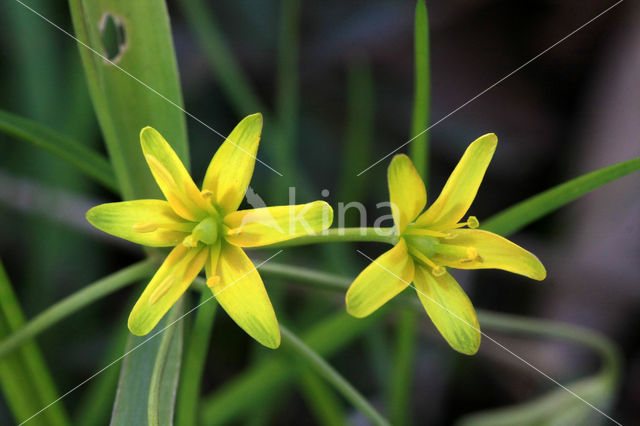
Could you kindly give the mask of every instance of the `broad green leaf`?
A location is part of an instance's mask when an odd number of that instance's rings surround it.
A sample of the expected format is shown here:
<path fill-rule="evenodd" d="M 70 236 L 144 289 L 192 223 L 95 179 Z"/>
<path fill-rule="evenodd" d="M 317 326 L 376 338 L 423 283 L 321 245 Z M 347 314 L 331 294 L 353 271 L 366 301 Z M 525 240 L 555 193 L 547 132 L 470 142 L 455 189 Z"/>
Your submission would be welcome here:
<path fill-rule="evenodd" d="M 35 425 L 70 425 L 63 404 L 58 403 L 37 414 L 42 409 L 59 397 L 39 348 L 34 341 L 29 341 L 23 346 L 0 361 L 0 385 L 6 403 L 16 421 L 23 422 L 36 415 L 29 423 Z M 18 301 L 4 269 L 0 262 L 0 338 L 4 339 L 8 335 L 21 327 L 24 323 L 24 316 Z"/>
<path fill-rule="evenodd" d="M 143 157 L 139 139 L 140 130 L 146 126 L 152 126 L 165 136 L 183 162 L 188 165 L 188 155 L 185 120 L 182 108 L 183 103 L 165 1 L 159 0 L 139 1 L 121 0 L 69 0 L 72 19 L 75 33 L 81 43 L 79 49 L 92 100 L 122 194 L 124 199 L 149 198 L 160 195 Z M 103 46 L 103 40 L 107 41 L 108 31 L 116 31 L 116 51 L 112 50 L 113 46 Z"/>
<path fill-rule="evenodd" d="M 175 394 L 180 366 L 179 357 L 182 350 L 182 320 L 170 325 L 177 318 L 183 313 L 182 303 L 178 302 L 148 335 L 141 337 L 130 335 L 124 354 L 119 381 L 110 424 L 114 426 L 171 424 L 172 420 Z M 153 410 L 153 417 L 148 416 Z"/>
<path fill-rule="evenodd" d="M 427 183 L 429 163 L 429 141 L 427 129 L 429 125 L 430 109 L 430 64 L 429 41 L 429 30 L 427 9 L 424 0 L 418 0 L 416 4 L 414 27 L 414 98 L 411 136 L 416 138 L 409 144 L 409 152 L 417 170 L 423 180 Z"/>
<path fill-rule="evenodd" d="M 556 186 L 517 204 L 495 215 L 481 223 L 481 228 L 501 235 L 509 235 L 521 229 L 527 225 L 580 197 L 585 194 L 603 185 L 636 171 L 640 169 L 640 157 L 609 166 L 583 175 Z"/>
<path fill-rule="evenodd" d="M 74 140 L 40 123 L 0 110 L 0 130 L 22 140 L 48 151 L 75 166 L 87 175 L 114 192 L 119 192 L 112 168 L 108 161 L 99 154 Z"/>

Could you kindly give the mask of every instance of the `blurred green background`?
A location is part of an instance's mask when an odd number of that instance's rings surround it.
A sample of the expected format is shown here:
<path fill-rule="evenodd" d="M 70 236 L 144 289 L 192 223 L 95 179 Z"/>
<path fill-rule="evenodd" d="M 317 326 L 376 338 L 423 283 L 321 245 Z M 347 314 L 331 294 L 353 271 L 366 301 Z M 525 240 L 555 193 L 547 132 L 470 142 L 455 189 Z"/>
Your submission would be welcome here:
<path fill-rule="evenodd" d="M 259 156 L 286 174 L 282 179 L 258 164 L 251 186 L 271 205 L 288 201 L 287 186 L 296 185 L 298 202 L 324 198 L 336 208 L 339 202 L 364 201 L 369 208 L 369 227 L 382 212 L 375 204 L 387 200 L 386 160 L 357 178 L 361 170 L 409 139 L 413 93 L 413 1 L 301 2 L 299 12 L 299 42 L 284 40 L 281 2 L 214 1 L 168 1 L 186 110 L 225 135 L 244 115 L 261 110 L 267 119 Z M 433 128 L 428 195 L 433 201 L 467 144 L 484 133 L 496 132 L 500 144 L 471 212 L 482 220 L 514 203 L 580 174 L 640 155 L 640 26 L 640 3 L 624 2 Z M 640 224 L 640 178 L 636 173 L 584 197 L 511 238 L 537 255 L 548 269 L 548 277 L 542 284 L 502 272 L 455 273 L 477 308 L 565 321 L 599 330 L 621 345 L 626 368 L 618 398 L 610 415 L 625 424 L 640 424 L 640 334 L 636 326 L 640 308 Z M 139 247 L 105 236 L 89 226 L 83 215 L 93 205 L 117 199 L 58 158 L 0 133 L 0 255 L 28 318 L 92 281 L 144 257 Z M 522 1 L 428 1 L 431 34 L 431 118 L 437 121 L 612 5 L 611 1 Z M 0 3 L 0 108 L 42 122 L 104 153 L 104 148 L 88 94 L 76 43 L 15 1 Z M 416 424 L 449 424 L 467 413 L 524 401 L 554 387 L 546 379 L 485 339 L 478 355 L 471 358 L 454 353 L 436 333 L 426 316 L 419 321 L 420 336 L 414 373 L 411 414 Z M 82 310 L 37 338 L 60 392 L 72 388 L 122 352 L 124 321 L 142 286 L 133 286 Z M 395 314 L 376 327 L 382 331 L 360 339 L 331 358 L 332 364 L 376 405 L 383 405 L 392 361 L 392 330 Z M 205 393 L 213 392 L 265 354 L 222 313 L 216 319 L 203 381 Z M 596 369 L 598 361 L 587 352 L 565 344 L 496 336 L 502 343 L 563 383 Z M 342 295 L 286 286 L 279 280 L 265 279 L 280 319 L 302 327 L 343 308 Z M 367 262 L 353 248 L 375 256 L 384 248 L 371 245 L 305 247 L 286 254 L 286 261 L 353 277 Z M 300 393 L 289 389 L 267 408 L 255 407 L 269 424 L 298 424 L 317 421 L 312 408 Z M 196 121 L 188 119 L 192 172 L 199 181 L 222 139 Z M 216 34 L 225 39 L 252 91 L 220 79 L 239 75 L 226 63 L 217 62 Z M 66 2 L 30 1 L 26 3 L 68 31 L 72 28 Z M 100 398 L 92 401 L 108 420 L 115 390 L 115 379 Z M 64 400 L 71 412 L 84 405 L 91 392 L 87 385 Z M 0 398 L 0 424 L 10 424 L 11 416 Z M 277 50 L 278 43 L 291 44 L 286 56 Z M 354 411 L 352 421 L 364 425 L 364 418 Z M 347 225 L 357 225 L 357 217 L 349 215 Z M 117 379 L 118 365 L 110 370 Z M 277 73 L 284 68 L 298 73 Z"/>

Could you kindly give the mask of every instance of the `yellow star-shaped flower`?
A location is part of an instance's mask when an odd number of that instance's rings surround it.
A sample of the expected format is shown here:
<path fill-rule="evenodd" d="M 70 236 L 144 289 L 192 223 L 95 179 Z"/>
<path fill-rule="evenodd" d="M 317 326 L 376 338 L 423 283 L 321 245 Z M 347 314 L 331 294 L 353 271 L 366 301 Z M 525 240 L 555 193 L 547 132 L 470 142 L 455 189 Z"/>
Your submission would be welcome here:
<path fill-rule="evenodd" d="M 367 316 L 398 294 L 413 282 L 419 298 L 436 327 L 454 349 L 465 354 L 474 354 L 479 348 L 481 334 L 475 311 L 468 297 L 446 268 L 473 269 L 498 268 L 542 281 L 546 276 L 545 268 L 534 255 L 504 238 L 492 233 L 478 229 L 478 220 L 472 216 L 465 222 L 460 222 L 472 203 L 497 145 L 495 134 L 487 134 L 474 141 L 468 148 L 446 183 L 438 199 L 422 214 L 427 199 L 425 185 L 407 155 L 395 155 L 388 169 L 388 182 L 393 218 L 398 238 L 393 248 L 380 256 L 359 274 L 346 293 L 347 312 L 357 317 Z"/>
<path fill-rule="evenodd" d="M 175 246 L 149 283 L 130 313 L 128 324 L 130 331 L 137 335 L 147 335 L 205 267 L 208 284 L 220 304 L 235 322 L 250 335 L 266 347 L 275 348 L 280 345 L 280 332 L 274 311 L 258 271 L 241 247 L 254 247 L 272 244 L 323 230 L 331 225 L 333 213 L 327 202 L 317 201 L 303 205 L 268 207 L 249 210 L 238 210 L 252 176 L 262 128 L 262 116 L 254 113 L 240 122 L 217 151 L 207 170 L 201 190 L 197 188 L 181 161 L 171 147 L 155 129 L 147 127 L 142 130 L 140 136 L 143 153 L 154 177 L 167 200 L 139 200 L 105 204 L 94 207 L 86 213 L 88 221 L 100 230 L 142 245 L 157 247 Z"/>

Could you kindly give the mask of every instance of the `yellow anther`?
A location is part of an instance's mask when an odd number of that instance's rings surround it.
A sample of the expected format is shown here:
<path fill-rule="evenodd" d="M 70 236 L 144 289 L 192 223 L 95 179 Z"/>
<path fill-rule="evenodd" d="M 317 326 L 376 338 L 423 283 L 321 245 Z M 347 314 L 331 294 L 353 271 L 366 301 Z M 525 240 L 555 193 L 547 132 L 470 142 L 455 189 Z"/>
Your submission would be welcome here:
<path fill-rule="evenodd" d="M 154 156 L 150 154 L 146 154 L 145 157 L 147 160 L 152 171 L 157 175 L 159 179 L 164 181 L 167 184 L 172 186 L 172 189 L 176 189 L 176 183 L 172 175 L 162 163 Z"/>
<path fill-rule="evenodd" d="M 132 228 L 133 231 L 139 233 L 147 233 L 156 231 L 158 229 L 158 225 L 156 223 L 152 222 L 140 222 L 133 225 Z"/>
<path fill-rule="evenodd" d="M 479 227 L 479 223 L 478 219 L 474 216 L 470 216 L 467 221 L 467 226 L 472 229 L 478 228 Z"/>
<path fill-rule="evenodd" d="M 211 198 L 213 196 L 213 192 L 209 190 L 203 190 L 201 193 L 202 198 L 207 199 Z"/>
<path fill-rule="evenodd" d="M 436 266 L 432 268 L 432 274 L 437 277 L 444 275 L 446 273 L 446 269 L 443 267 L 439 265 L 436 265 Z"/>
<path fill-rule="evenodd" d="M 154 291 L 153 291 L 149 297 L 149 305 L 153 305 L 163 296 L 167 293 L 175 281 L 175 275 L 170 275 L 166 276 Z"/>
<path fill-rule="evenodd" d="M 206 284 L 209 288 L 212 288 L 220 282 L 221 278 L 220 276 L 216 275 L 207 279 Z"/>
<path fill-rule="evenodd" d="M 182 244 L 186 247 L 196 247 L 198 244 L 198 240 L 193 237 L 193 235 L 187 235 L 183 240 Z"/>
<path fill-rule="evenodd" d="M 242 229 L 242 227 L 238 227 L 230 229 L 225 233 L 228 235 L 236 235 L 240 233 Z"/>

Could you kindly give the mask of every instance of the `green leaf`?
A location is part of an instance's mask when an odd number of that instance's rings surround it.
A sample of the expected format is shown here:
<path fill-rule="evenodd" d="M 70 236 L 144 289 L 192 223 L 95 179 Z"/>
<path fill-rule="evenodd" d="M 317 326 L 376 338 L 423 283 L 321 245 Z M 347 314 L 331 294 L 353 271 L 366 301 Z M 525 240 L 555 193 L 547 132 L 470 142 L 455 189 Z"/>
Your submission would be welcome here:
<path fill-rule="evenodd" d="M 14 353 L 0 360 L 0 384 L 7 405 L 16 421 L 21 423 L 29 419 L 59 397 L 48 369 L 37 345 L 34 341 L 29 341 Z M 4 339 L 8 335 L 21 327 L 24 323 L 24 316 L 18 301 L 1 262 L 0 263 L 0 338 Z M 65 425 L 70 424 L 62 404 L 56 403 L 40 413 L 29 422 L 34 425 Z"/>
<path fill-rule="evenodd" d="M 193 326 L 190 333 L 179 387 L 176 416 L 176 424 L 183 426 L 197 426 L 198 422 L 198 409 L 201 396 L 201 385 L 203 372 L 210 341 L 211 333 L 218 304 L 212 298 L 211 291 L 202 291 Z"/>
<path fill-rule="evenodd" d="M 182 349 L 182 320 L 171 325 L 182 313 L 182 303 L 178 302 L 149 334 L 141 337 L 130 335 L 122 364 L 120 378 L 112 413 L 111 426 L 145 425 L 172 424 L 175 394 L 178 381 L 178 374 L 180 366 L 180 357 Z"/>
<path fill-rule="evenodd" d="M 416 4 L 414 28 L 414 80 L 414 100 L 411 135 L 414 139 L 409 146 L 410 155 L 418 172 L 426 184 L 428 176 L 429 156 L 428 134 L 426 130 L 429 124 L 430 110 L 430 68 L 429 45 L 429 30 L 427 10 L 424 0 L 418 0 Z"/>
<path fill-rule="evenodd" d="M 164 135 L 184 163 L 188 165 L 188 152 L 185 120 L 182 107 L 183 103 L 165 1 L 159 0 L 140 1 L 120 0 L 69 0 L 72 19 L 75 33 L 81 43 L 79 49 L 92 100 L 122 194 L 125 199 L 151 198 L 160 194 L 143 157 L 139 139 L 140 130 L 146 126 L 152 126 Z M 101 28 L 119 33 L 114 40 L 123 42 L 116 46 L 116 53 L 112 52 L 113 45 L 103 46 L 103 39 L 107 39 L 101 32 Z M 109 52 L 111 60 L 104 60 Z"/>
<path fill-rule="evenodd" d="M 556 186 L 517 204 L 495 215 L 483 222 L 481 228 L 501 235 L 511 234 L 523 228 L 527 225 L 597 188 L 640 169 L 640 157 L 603 168 L 583 175 Z"/>
<path fill-rule="evenodd" d="M 151 379 L 148 403 L 148 425 L 155 425 L 172 426 L 173 422 L 176 394 L 180 375 L 183 341 L 183 322 L 180 317 L 183 312 L 183 297 L 172 309 L 166 319 L 167 329 L 163 331 L 162 339 L 158 351 Z"/>
<path fill-rule="evenodd" d="M 28 142 L 53 154 L 75 166 L 87 175 L 114 192 L 118 192 L 118 186 L 111 166 L 104 157 L 74 140 L 40 123 L 0 110 L 0 130 L 21 140 Z"/>
<path fill-rule="evenodd" d="M 331 389 L 314 372 L 309 369 L 302 369 L 299 375 L 298 386 L 313 413 L 314 413 L 316 422 L 321 425 L 333 426 L 336 425 L 347 425 L 346 418 L 339 400 L 336 397 Z"/>

